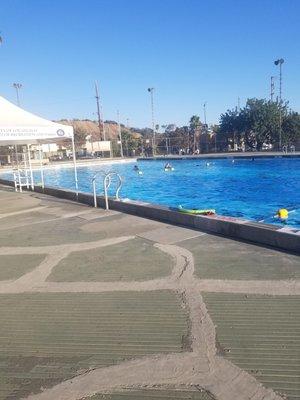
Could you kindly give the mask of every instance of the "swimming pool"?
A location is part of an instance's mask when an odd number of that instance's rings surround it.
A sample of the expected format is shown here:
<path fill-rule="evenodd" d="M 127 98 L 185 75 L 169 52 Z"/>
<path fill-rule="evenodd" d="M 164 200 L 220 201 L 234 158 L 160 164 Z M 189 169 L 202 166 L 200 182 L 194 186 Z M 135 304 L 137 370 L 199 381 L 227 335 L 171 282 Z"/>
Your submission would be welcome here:
<path fill-rule="evenodd" d="M 86 192 L 92 192 L 91 180 L 94 174 L 101 171 L 116 171 L 125 179 L 120 193 L 121 197 L 174 207 L 182 206 L 188 208 L 214 208 L 218 214 L 227 216 L 240 217 L 256 221 L 278 224 L 278 220 L 273 217 L 278 208 L 286 208 L 290 211 L 288 223 L 290 227 L 300 228 L 300 158 L 277 158 L 218 159 L 212 160 L 196 159 L 171 161 L 174 171 L 170 172 L 164 172 L 165 161 L 139 161 L 138 165 L 144 175 L 138 175 L 133 169 L 134 163 L 118 163 L 78 167 L 79 190 Z M 70 189 L 74 189 L 73 169 L 69 168 L 45 169 L 45 185 Z M 35 172 L 35 182 L 40 182 L 39 173 Z M 102 193 L 101 180 L 99 176 L 99 193 Z"/>

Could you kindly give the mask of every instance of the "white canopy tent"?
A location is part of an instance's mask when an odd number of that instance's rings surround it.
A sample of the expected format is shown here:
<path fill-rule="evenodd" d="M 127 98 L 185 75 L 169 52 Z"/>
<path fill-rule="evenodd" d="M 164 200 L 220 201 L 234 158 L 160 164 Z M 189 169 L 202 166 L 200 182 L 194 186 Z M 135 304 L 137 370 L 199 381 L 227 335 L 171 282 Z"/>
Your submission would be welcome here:
<path fill-rule="evenodd" d="M 30 113 L 15 105 L 0 96 L 0 146 L 15 145 L 27 145 L 29 156 L 29 164 L 32 182 L 31 185 L 33 185 L 33 178 L 30 159 L 29 145 L 56 142 L 68 139 L 72 141 L 72 148 L 74 168 L 74 173 L 76 192 L 78 192 L 78 184 L 74 138 L 73 127 L 61 124 L 55 123 Z M 40 151 L 42 186 L 44 184 L 42 167 L 41 150 Z"/>

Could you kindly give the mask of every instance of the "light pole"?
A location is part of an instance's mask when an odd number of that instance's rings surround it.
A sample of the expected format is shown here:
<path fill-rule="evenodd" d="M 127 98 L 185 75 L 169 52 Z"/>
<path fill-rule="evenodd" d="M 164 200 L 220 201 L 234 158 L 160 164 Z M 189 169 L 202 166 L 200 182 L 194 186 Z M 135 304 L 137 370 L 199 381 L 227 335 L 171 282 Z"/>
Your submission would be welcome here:
<path fill-rule="evenodd" d="M 151 111 L 152 121 L 153 139 L 153 144 L 152 148 L 153 156 L 155 156 L 156 150 L 156 134 L 155 130 L 154 113 L 154 101 L 153 97 L 154 89 L 152 86 L 152 88 L 148 88 L 148 92 L 150 93 L 151 101 Z"/>
<path fill-rule="evenodd" d="M 279 65 L 279 69 L 280 73 L 279 78 L 280 79 L 279 86 L 279 99 L 281 103 L 282 97 L 282 64 L 284 63 L 284 59 L 280 58 L 282 59 L 277 59 L 279 60 L 274 61 L 274 63 L 276 66 Z"/>
<path fill-rule="evenodd" d="M 284 63 L 284 59 L 281 58 L 274 61 L 275 66 L 279 65 L 279 107 L 279 150 L 281 150 L 282 144 L 282 118 L 281 111 L 282 93 L 282 64 Z"/>
<path fill-rule="evenodd" d="M 13 87 L 16 89 L 17 101 L 18 106 L 20 107 L 20 104 L 19 91 L 22 87 L 22 84 L 18 83 L 13 83 Z"/>
<path fill-rule="evenodd" d="M 204 119 L 205 127 L 207 123 L 206 118 L 206 106 L 207 102 L 206 101 L 203 105 L 204 117 Z"/>
<path fill-rule="evenodd" d="M 274 96 L 275 84 L 274 82 L 275 76 L 271 76 L 271 83 L 270 98 L 272 103 L 273 101 Z"/>

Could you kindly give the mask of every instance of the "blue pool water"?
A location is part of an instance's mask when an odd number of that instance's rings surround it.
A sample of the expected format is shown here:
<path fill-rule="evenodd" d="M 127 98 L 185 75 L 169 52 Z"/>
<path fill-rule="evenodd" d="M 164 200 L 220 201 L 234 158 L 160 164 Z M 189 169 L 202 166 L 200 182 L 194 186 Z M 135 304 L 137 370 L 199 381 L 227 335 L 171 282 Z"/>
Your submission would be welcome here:
<path fill-rule="evenodd" d="M 291 213 L 287 224 L 291 227 L 300 228 L 300 158 L 285 158 L 257 159 L 248 159 L 230 159 L 208 160 L 181 160 L 171 161 L 175 170 L 171 172 L 164 172 L 165 161 L 139 161 L 138 164 L 143 173 L 142 177 L 133 170 L 134 163 L 88 166 L 78 167 L 79 190 L 86 192 L 92 192 L 91 179 L 96 172 L 113 170 L 117 172 L 125 179 L 120 193 L 121 197 L 175 207 L 179 205 L 188 208 L 213 208 L 221 215 L 240 217 L 270 223 L 278 223 L 277 219 L 273 218 L 278 208 L 287 208 Z M 45 185 L 51 186 L 74 189 L 73 169 L 68 168 L 45 169 Z M 36 182 L 40 181 L 39 173 L 36 173 Z M 101 193 L 101 178 L 99 178 L 99 193 Z M 209 161 L 209 166 L 205 165 Z"/>

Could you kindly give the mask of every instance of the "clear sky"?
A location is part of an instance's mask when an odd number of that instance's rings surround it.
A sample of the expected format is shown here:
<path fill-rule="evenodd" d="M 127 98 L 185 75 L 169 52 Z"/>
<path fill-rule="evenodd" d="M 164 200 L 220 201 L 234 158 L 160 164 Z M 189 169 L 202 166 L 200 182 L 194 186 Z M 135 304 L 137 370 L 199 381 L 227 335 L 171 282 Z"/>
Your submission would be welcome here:
<path fill-rule="evenodd" d="M 0 94 L 12 101 L 17 100 L 11 83 L 22 82 L 21 101 L 24 108 L 51 119 L 68 118 L 95 118 L 94 80 L 99 80 L 105 119 L 116 119 L 116 110 L 120 109 L 121 121 L 125 123 L 128 117 L 131 126 L 151 126 L 150 98 L 146 88 L 155 87 L 155 119 L 158 124 L 175 123 L 179 125 L 187 124 L 191 115 L 198 114 L 203 121 L 203 103 L 207 101 L 207 117 L 209 123 L 217 122 L 221 113 L 235 106 L 240 96 L 242 106 L 248 97 L 269 97 L 270 76 L 279 74 L 273 62 L 277 58 L 284 58 L 283 73 L 283 95 L 295 110 L 300 111 L 300 0 L 295 0 L 132 0 L 0 0 L 0 29 L 3 41 L 0 51 Z"/>

